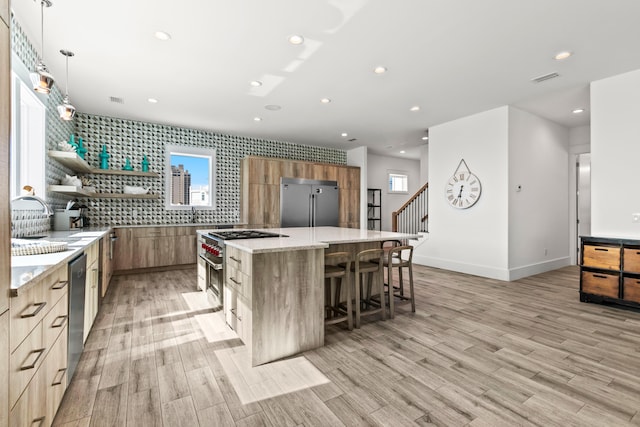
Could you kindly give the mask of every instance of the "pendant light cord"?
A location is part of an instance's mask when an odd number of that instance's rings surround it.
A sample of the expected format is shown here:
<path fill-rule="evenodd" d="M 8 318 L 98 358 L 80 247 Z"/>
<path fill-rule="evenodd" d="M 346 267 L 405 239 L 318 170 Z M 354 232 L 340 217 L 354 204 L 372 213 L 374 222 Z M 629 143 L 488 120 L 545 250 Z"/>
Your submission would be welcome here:
<path fill-rule="evenodd" d="M 65 93 L 65 97 L 69 98 L 68 97 L 68 80 L 69 82 L 68 73 L 68 61 L 69 57 L 68 55 L 64 55 L 66 56 L 66 76 Z"/>
<path fill-rule="evenodd" d="M 44 64 L 44 28 L 43 30 L 44 24 L 44 20 L 43 16 L 44 10 L 44 0 L 41 0 L 41 60 Z"/>

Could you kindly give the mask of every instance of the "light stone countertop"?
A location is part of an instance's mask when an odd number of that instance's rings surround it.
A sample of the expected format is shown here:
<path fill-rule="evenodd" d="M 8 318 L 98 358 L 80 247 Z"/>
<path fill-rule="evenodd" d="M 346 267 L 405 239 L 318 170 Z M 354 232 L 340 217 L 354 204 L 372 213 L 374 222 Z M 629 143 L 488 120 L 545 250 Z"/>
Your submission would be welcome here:
<path fill-rule="evenodd" d="M 30 288 L 29 283 L 35 283 L 34 279 L 54 269 L 80 255 L 85 248 L 108 233 L 112 229 L 109 227 L 95 227 L 89 228 L 65 231 L 48 231 L 42 240 L 54 242 L 68 242 L 68 249 L 64 251 L 46 254 L 22 256 L 11 256 L 11 295 L 16 296 Z M 32 240 L 37 243 L 40 240 Z"/>
<path fill-rule="evenodd" d="M 333 244 L 371 242 L 397 239 L 401 240 L 418 238 L 418 234 L 411 234 L 337 227 L 295 227 L 287 228 L 255 229 L 284 235 L 288 237 L 228 240 L 225 244 L 250 253 L 259 253 L 322 248 L 326 248 Z M 197 230 L 201 234 L 213 231 L 224 231 L 222 230 Z"/>

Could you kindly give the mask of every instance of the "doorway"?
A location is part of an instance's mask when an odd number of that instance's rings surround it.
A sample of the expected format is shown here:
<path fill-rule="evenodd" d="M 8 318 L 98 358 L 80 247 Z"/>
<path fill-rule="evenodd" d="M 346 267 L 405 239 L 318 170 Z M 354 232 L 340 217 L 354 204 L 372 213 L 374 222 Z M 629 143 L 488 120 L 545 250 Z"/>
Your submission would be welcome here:
<path fill-rule="evenodd" d="M 576 214 L 577 240 L 577 263 L 579 264 L 581 259 L 580 246 L 580 236 L 588 236 L 591 232 L 591 184 L 590 180 L 591 174 L 590 166 L 591 160 L 590 152 L 576 155 L 576 178 L 577 182 L 576 199 L 576 206 L 577 210 Z"/>

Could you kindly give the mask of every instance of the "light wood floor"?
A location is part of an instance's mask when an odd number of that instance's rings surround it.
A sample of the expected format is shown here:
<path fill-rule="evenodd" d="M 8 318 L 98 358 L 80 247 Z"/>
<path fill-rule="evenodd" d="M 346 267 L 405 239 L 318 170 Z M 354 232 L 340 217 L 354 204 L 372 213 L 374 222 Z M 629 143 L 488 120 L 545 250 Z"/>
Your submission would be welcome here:
<path fill-rule="evenodd" d="M 337 325 L 327 330 L 326 346 L 303 355 L 329 382 L 243 405 L 219 357 L 242 346 L 240 341 L 228 335 L 212 340 L 206 336 L 199 318 L 212 311 L 190 304 L 187 297 L 195 288 L 195 271 L 179 271 L 115 277 L 88 340 L 80 364 L 55 420 L 56 425 L 173 426 L 322 426 L 347 425 L 537 426 L 640 425 L 640 312 L 578 302 L 578 270 L 574 266 L 509 283 L 416 266 L 417 313 L 411 314 L 404 305 L 394 320 L 365 322 L 360 330 L 349 332 Z"/>

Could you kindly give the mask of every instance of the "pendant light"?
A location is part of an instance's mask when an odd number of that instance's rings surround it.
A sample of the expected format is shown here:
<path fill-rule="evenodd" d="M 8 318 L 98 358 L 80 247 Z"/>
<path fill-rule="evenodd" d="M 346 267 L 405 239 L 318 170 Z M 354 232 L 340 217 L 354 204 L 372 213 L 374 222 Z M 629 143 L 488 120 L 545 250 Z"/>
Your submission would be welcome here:
<path fill-rule="evenodd" d="M 44 62 L 44 35 L 43 22 L 44 20 L 43 15 L 44 7 L 50 7 L 53 3 L 49 0 L 41 0 L 41 46 L 42 54 L 40 59 L 37 60 L 35 72 L 30 73 L 30 78 L 32 82 L 34 90 L 37 92 L 45 94 L 49 94 L 54 84 L 54 78 L 49 72 Z"/>
<path fill-rule="evenodd" d="M 75 107 L 69 103 L 68 88 L 68 79 L 69 81 L 68 72 L 68 61 L 69 57 L 74 56 L 73 52 L 66 50 L 60 50 L 60 53 L 66 57 L 66 82 L 65 95 L 63 99 L 62 104 L 57 107 L 58 112 L 61 119 L 67 121 L 72 120 L 75 115 L 76 111 Z"/>

